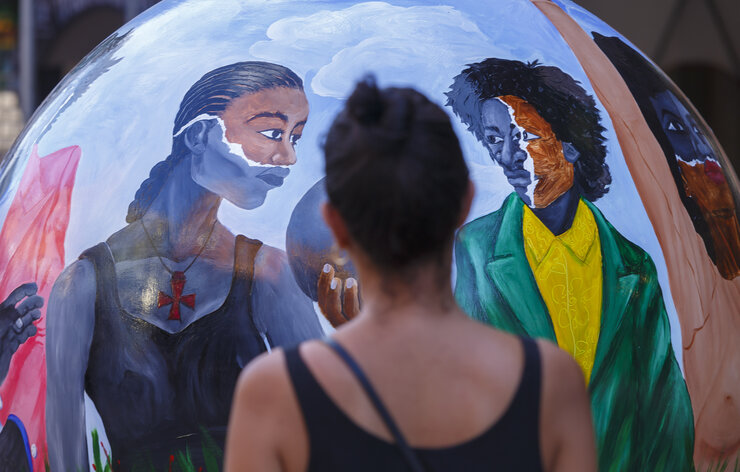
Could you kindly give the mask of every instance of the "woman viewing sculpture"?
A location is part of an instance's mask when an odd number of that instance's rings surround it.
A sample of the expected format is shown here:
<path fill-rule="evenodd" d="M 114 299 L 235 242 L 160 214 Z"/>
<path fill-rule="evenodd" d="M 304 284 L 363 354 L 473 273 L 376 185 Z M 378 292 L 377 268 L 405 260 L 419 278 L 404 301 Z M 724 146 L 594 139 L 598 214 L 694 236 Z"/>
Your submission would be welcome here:
<path fill-rule="evenodd" d="M 239 381 L 230 420 L 225 462 L 226 470 L 244 472 L 463 470 L 596 471 L 596 453 L 583 375 L 574 360 L 551 343 L 513 336 L 471 320 L 456 304 L 450 281 L 454 232 L 467 216 L 474 192 L 463 156 L 447 113 L 413 89 L 379 89 L 371 82 L 360 83 L 328 132 L 325 146 L 327 203 L 322 211 L 340 249 L 347 250 L 362 283 L 363 304 L 357 318 L 341 326 L 328 342 L 311 341 L 261 357 L 247 367 Z M 361 387 L 358 371 L 364 371 L 374 388 Z M 347 352 L 361 367 L 349 367 L 341 361 Z M 370 401 L 374 389 L 381 401 Z M 384 403 L 391 419 L 382 414 Z"/>
<path fill-rule="evenodd" d="M 123 471 L 152 466 L 162 471 L 178 452 L 186 452 L 197 469 L 221 450 L 234 387 L 239 372 L 253 357 L 278 345 L 291 345 L 323 334 L 312 304 L 295 283 L 284 252 L 241 235 L 235 236 L 217 218 L 223 198 L 247 211 L 261 206 L 269 191 L 281 186 L 296 161 L 295 146 L 303 131 L 309 111 L 301 79 L 286 67 L 266 62 L 241 62 L 218 68 L 204 75 L 185 94 L 174 122 L 172 153 L 156 165 L 138 190 L 126 217 L 128 225 L 82 255 L 59 276 L 49 301 L 47 355 L 48 362 L 47 429 L 51 470 L 86 470 L 88 461 L 84 393 L 93 401 L 103 421 L 117 470 Z"/>

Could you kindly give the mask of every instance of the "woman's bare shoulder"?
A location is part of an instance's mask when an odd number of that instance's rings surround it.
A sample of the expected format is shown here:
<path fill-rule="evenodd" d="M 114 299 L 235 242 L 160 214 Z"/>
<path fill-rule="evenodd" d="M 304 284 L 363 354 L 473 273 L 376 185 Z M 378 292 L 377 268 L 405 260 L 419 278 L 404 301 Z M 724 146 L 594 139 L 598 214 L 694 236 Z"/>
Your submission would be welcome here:
<path fill-rule="evenodd" d="M 543 394 L 554 393 L 560 395 L 567 395 L 585 392 L 585 380 L 583 372 L 572 356 L 560 348 L 553 342 L 545 339 L 538 339 L 537 344 L 540 354 L 543 376 Z"/>
<path fill-rule="evenodd" d="M 596 471 L 596 460 L 593 429 L 590 412 L 590 404 L 583 372 L 571 355 L 559 348 L 552 341 L 539 339 L 537 343 L 540 351 L 542 362 L 542 380 L 540 406 L 540 437 L 543 462 L 548 470 L 581 470 Z"/>
<path fill-rule="evenodd" d="M 247 402 L 250 408 L 257 406 L 261 409 L 290 398 L 284 392 L 291 392 L 292 388 L 286 364 L 284 350 L 279 348 L 259 356 L 250 362 L 241 373 L 236 388 L 235 402 Z"/>
<path fill-rule="evenodd" d="M 228 470 L 304 470 L 308 452 L 308 440 L 298 403 L 287 368 L 285 350 L 278 348 L 269 353 L 261 355 L 248 364 L 242 372 L 237 384 L 229 422 L 225 461 Z"/>

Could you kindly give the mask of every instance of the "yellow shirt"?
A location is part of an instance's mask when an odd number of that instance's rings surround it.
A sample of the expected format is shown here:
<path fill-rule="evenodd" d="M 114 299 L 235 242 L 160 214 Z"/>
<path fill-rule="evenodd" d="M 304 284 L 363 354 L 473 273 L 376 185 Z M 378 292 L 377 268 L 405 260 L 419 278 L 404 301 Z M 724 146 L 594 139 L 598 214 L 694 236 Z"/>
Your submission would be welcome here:
<path fill-rule="evenodd" d="M 579 201 L 572 227 L 557 237 L 538 219 L 529 207 L 524 206 L 523 229 L 525 252 L 541 295 L 550 313 L 558 345 L 571 354 L 582 368 L 587 384 L 592 371 L 600 329 L 602 294 L 602 261 L 598 231 L 593 214 L 583 201 Z"/>

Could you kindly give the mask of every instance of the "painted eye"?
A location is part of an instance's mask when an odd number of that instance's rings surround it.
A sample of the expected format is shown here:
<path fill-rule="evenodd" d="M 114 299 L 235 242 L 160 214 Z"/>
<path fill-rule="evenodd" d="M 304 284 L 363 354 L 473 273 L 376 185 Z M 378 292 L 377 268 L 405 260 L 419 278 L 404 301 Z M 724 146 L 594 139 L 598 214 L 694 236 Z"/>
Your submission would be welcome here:
<path fill-rule="evenodd" d="M 292 135 L 291 136 L 291 144 L 295 147 L 302 136 L 303 135 L 298 134 L 294 134 Z"/>
<path fill-rule="evenodd" d="M 258 132 L 267 138 L 274 141 L 278 141 L 282 140 L 283 132 L 284 134 L 283 130 L 277 129 L 267 129 L 269 130 L 260 131 Z"/>
<path fill-rule="evenodd" d="M 675 120 L 670 120 L 667 125 L 666 128 L 667 131 L 676 132 L 684 132 L 685 130 L 684 126 L 679 122 Z"/>
<path fill-rule="evenodd" d="M 523 140 L 525 141 L 529 141 L 537 139 L 540 139 L 541 137 L 535 134 L 524 131 L 523 134 Z"/>
<path fill-rule="evenodd" d="M 487 136 L 487 139 L 490 144 L 499 144 L 503 142 L 503 138 L 499 136 L 492 135 L 488 135 L 490 136 Z"/>

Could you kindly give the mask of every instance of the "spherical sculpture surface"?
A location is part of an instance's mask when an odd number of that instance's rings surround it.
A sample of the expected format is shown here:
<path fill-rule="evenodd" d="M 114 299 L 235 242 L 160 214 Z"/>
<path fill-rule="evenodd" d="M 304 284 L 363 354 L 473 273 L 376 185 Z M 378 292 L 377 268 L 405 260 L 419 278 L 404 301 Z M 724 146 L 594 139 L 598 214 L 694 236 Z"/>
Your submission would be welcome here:
<path fill-rule="evenodd" d="M 734 462 L 740 443 L 738 424 L 740 300 L 739 182 L 711 131 L 680 91 L 641 53 L 612 29 L 568 0 L 451 1 L 440 5 L 411 0 L 376 1 L 164 0 L 112 35 L 74 69 L 42 105 L 0 167 L 0 266 L 3 270 L 0 285 L 0 460 L 13 470 L 101 470 L 108 464 L 116 471 L 219 466 L 234 386 L 240 370 L 259 353 L 326 335 L 346 318 L 323 307 L 318 278 L 336 269 L 336 291 L 350 292 L 355 269 L 335 248 L 319 214 L 323 191 L 322 137 L 356 80 L 372 72 L 380 84 L 415 87 L 450 111 L 477 190 L 470 216 L 455 240 L 455 295 L 464 311 L 482 322 L 522 335 L 549 338 L 575 357 L 589 386 L 601 470 L 689 470 L 695 461 L 701 466 Z"/>

